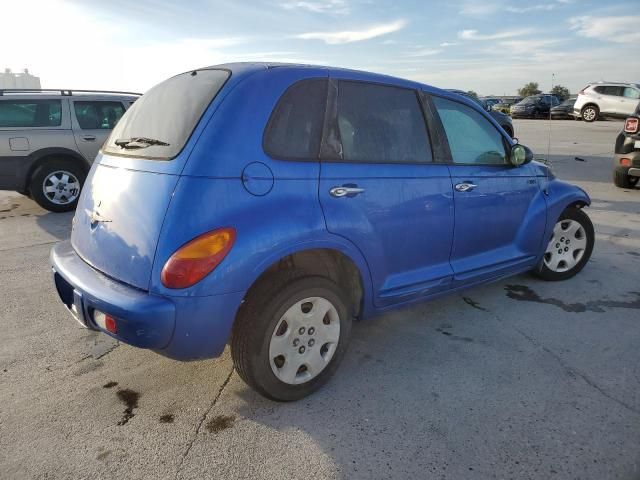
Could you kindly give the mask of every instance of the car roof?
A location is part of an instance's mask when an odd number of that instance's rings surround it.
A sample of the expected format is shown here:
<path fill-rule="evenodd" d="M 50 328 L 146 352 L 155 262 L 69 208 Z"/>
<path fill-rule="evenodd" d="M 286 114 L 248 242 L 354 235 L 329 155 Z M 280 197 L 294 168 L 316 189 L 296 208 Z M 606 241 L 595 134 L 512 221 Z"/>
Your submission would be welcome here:
<path fill-rule="evenodd" d="M 0 101 L 7 100 L 47 100 L 67 98 L 84 101 L 98 101 L 96 100 L 105 101 L 136 101 L 140 96 L 128 95 L 100 94 L 93 93 L 68 95 L 56 94 L 24 93 L 12 93 L 8 92 L 8 94 L 0 95 Z"/>
<path fill-rule="evenodd" d="M 248 76 L 259 71 L 274 69 L 280 69 L 303 70 L 321 75 L 344 74 L 351 76 L 356 80 L 395 85 L 395 86 L 414 89 L 423 91 L 427 93 L 434 94 L 459 101 L 463 100 L 474 107 L 479 108 L 475 102 L 462 95 L 458 94 L 454 91 L 444 89 L 414 81 L 388 75 L 353 69 L 320 65 L 287 63 L 267 62 L 238 62 L 208 66 L 199 69 L 224 69 L 228 70 L 235 76 Z"/>

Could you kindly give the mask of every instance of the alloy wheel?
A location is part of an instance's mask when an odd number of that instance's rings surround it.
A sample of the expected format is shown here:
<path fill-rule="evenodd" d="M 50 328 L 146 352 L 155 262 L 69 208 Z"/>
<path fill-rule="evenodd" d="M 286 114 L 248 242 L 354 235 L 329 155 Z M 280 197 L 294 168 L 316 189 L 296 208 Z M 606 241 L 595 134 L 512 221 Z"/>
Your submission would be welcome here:
<path fill-rule="evenodd" d="M 72 203 L 78 198 L 81 188 L 80 183 L 75 175 L 68 171 L 60 170 L 51 173 L 45 177 L 42 186 L 43 192 L 46 198 L 52 203 L 58 205 L 64 205 Z"/>
<path fill-rule="evenodd" d="M 544 264 L 551 270 L 555 272 L 565 272 L 570 270 L 578 264 L 584 255 L 587 244 L 587 239 L 585 229 L 579 222 L 569 219 L 565 219 L 557 222 L 553 231 L 553 236 L 550 241 L 544 256 Z"/>

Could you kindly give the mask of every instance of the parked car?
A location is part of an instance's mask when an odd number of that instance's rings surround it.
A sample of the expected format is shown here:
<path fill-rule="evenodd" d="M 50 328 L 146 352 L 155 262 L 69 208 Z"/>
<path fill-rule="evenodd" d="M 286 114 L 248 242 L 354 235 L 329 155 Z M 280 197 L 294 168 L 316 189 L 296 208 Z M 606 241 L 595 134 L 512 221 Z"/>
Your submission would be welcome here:
<path fill-rule="evenodd" d="M 579 92 L 574 108 L 574 116 L 580 117 L 587 122 L 592 122 L 602 117 L 624 118 L 632 114 L 636 109 L 640 101 L 640 84 L 634 83 L 624 83 L 601 82 L 590 84 Z"/>
<path fill-rule="evenodd" d="M 138 93 L 58 90 L 0 90 L 0 190 L 14 190 L 31 197 L 41 206 L 49 211 L 58 212 L 73 210 L 76 206 L 83 183 L 93 160 L 112 129 L 128 107 L 138 98 Z"/>
<path fill-rule="evenodd" d="M 501 100 L 497 98 L 489 97 L 483 97 L 479 99 L 490 108 L 497 104 L 501 102 Z"/>
<path fill-rule="evenodd" d="M 492 106 L 492 110 L 497 111 L 498 111 L 504 114 L 509 115 L 510 113 L 511 106 L 521 101 L 523 99 L 521 98 L 515 98 L 517 99 L 509 100 L 502 100 L 501 102 L 497 103 Z"/>
<path fill-rule="evenodd" d="M 541 94 L 527 97 L 520 102 L 512 106 L 510 112 L 512 118 L 549 118 L 550 109 L 561 104 L 555 95 Z"/>
<path fill-rule="evenodd" d="M 551 119 L 573 119 L 573 107 L 576 101 L 575 97 L 574 99 L 568 99 L 564 100 L 561 104 L 555 107 L 551 108 L 550 113 Z"/>
<path fill-rule="evenodd" d="M 448 89 L 451 92 L 466 97 L 479 105 L 493 117 L 494 119 L 505 131 L 512 139 L 514 136 L 514 131 L 512 119 L 508 116 L 498 111 L 493 110 L 490 102 L 473 96 L 462 90 Z"/>
<path fill-rule="evenodd" d="M 286 401 L 302 398 L 320 387 L 334 373 L 348 346 L 352 321 L 529 270 L 546 280 L 563 280 L 578 274 L 590 257 L 594 242 L 593 226 L 582 208 L 591 202 L 586 192 L 555 178 L 545 165 L 532 161 L 532 151 L 512 141 L 492 117 L 475 103 L 453 93 L 410 81 L 370 73 L 324 67 L 244 63 L 203 68 L 178 75 L 151 89 L 123 115 L 93 165 L 80 199 L 70 240 L 56 244 L 51 253 L 54 281 L 61 300 L 83 326 L 103 332 L 123 342 L 183 361 L 219 356 L 229 340 L 234 366 L 247 384 L 271 399 Z"/>
<path fill-rule="evenodd" d="M 613 181 L 616 186 L 622 188 L 632 188 L 637 185 L 640 178 L 640 104 L 632 116 L 628 117 L 625 122 L 624 127 L 617 137 L 615 145 L 615 152 L 613 164 Z"/>

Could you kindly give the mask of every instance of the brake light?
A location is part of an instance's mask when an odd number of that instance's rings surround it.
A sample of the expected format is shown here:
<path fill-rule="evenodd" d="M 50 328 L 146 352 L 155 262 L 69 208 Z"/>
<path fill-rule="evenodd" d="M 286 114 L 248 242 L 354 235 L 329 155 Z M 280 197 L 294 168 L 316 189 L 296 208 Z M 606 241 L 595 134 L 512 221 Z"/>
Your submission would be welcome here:
<path fill-rule="evenodd" d="M 631 117 L 626 119 L 624 129 L 625 132 L 634 134 L 638 132 L 639 128 L 639 119 L 634 117 Z"/>
<path fill-rule="evenodd" d="M 621 158 L 620 161 L 620 165 L 625 167 L 630 166 L 631 166 L 631 159 L 627 158 Z"/>
<path fill-rule="evenodd" d="M 231 249 L 235 241 L 236 235 L 235 228 L 221 228 L 199 236 L 179 248 L 169 259 L 164 266 L 161 273 L 161 281 L 165 287 L 174 289 L 190 287 L 201 280 L 219 265 Z"/>

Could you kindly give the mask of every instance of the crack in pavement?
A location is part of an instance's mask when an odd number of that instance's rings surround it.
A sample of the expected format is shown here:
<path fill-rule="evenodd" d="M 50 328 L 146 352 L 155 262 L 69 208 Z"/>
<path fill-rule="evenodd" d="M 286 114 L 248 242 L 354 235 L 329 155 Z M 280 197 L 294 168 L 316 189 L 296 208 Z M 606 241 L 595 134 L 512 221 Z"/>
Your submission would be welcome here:
<path fill-rule="evenodd" d="M 59 243 L 62 240 L 56 240 L 52 241 L 40 243 L 37 243 L 28 245 L 24 245 L 15 247 L 12 247 L 4 249 L 0 249 L 0 252 L 6 252 L 14 250 L 24 249 L 34 247 L 53 244 Z"/>
<path fill-rule="evenodd" d="M 176 473 L 174 478 L 177 480 L 179 476 L 183 466 L 184 462 L 186 459 L 197 438 L 206 418 L 213 409 L 221 396 L 225 388 L 229 383 L 235 369 L 232 367 L 230 372 L 221 386 L 217 394 L 208 409 L 204 413 L 201 417 L 198 424 L 194 434 L 188 443 L 184 452 L 181 457 L 177 468 Z"/>
<path fill-rule="evenodd" d="M 633 413 L 640 415 L 640 410 L 632 406 L 610 394 L 585 374 L 567 364 L 562 358 L 562 357 L 547 347 L 530 336 L 513 324 L 508 324 L 516 331 L 533 345 L 541 349 L 548 354 L 552 356 L 571 378 L 579 377 L 588 385 L 599 392 L 603 396 L 611 400 Z M 494 313 L 494 317 L 499 321 L 505 323 L 498 315 Z"/>

